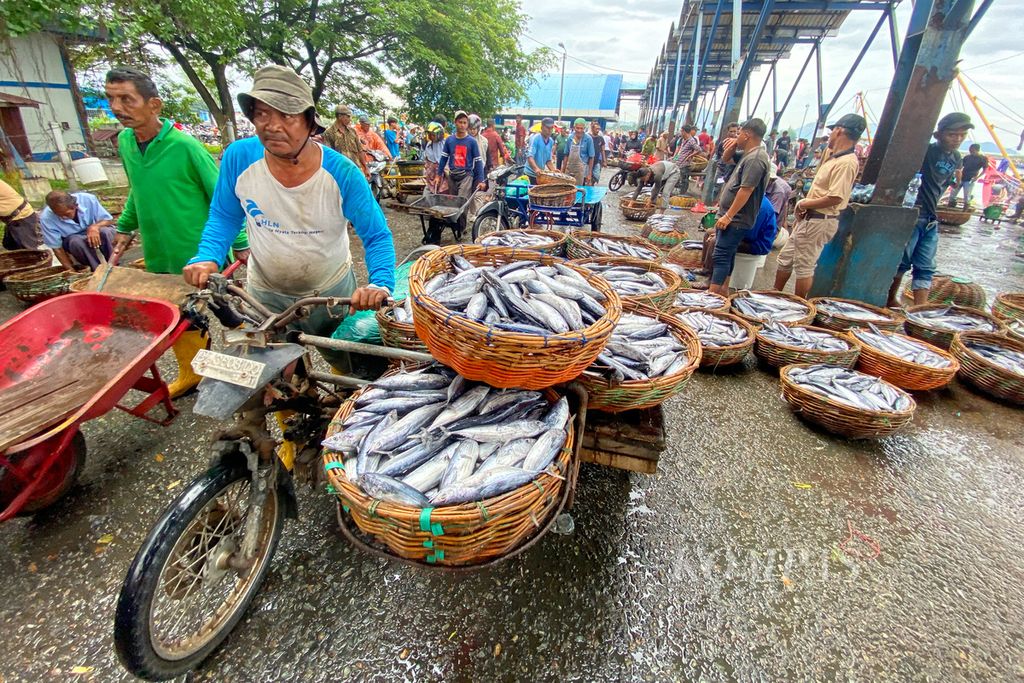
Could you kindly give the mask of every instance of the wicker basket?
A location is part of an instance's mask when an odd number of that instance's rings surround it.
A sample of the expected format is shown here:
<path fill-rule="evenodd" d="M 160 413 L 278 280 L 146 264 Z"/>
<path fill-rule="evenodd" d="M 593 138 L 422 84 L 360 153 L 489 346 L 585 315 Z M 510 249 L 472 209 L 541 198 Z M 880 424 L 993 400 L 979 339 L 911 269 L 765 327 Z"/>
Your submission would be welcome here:
<path fill-rule="evenodd" d="M 787 326 L 806 326 L 811 324 L 814 320 L 817 314 L 815 306 L 810 302 L 797 296 L 782 292 L 776 291 L 743 291 L 734 293 L 729 299 L 730 305 L 730 312 L 749 322 L 757 328 L 761 327 L 765 321 L 758 318 L 748 316 L 736 310 L 734 304 L 735 300 L 746 296 L 749 294 L 760 294 L 769 295 L 800 303 L 808 307 L 808 313 L 799 319 L 792 321 L 776 321 Z"/>
<path fill-rule="evenodd" d="M 375 315 L 378 325 L 383 346 L 419 351 L 426 351 L 427 347 L 417 335 L 413 324 L 398 322 L 392 315 L 393 309 L 403 306 L 404 299 L 376 311 Z"/>
<path fill-rule="evenodd" d="M 928 303 L 954 305 L 981 309 L 985 307 L 987 298 L 983 288 L 967 278 L 955 277 L 948 275 L 941 274 L 934 276 L 931 289 L 929 290 Z M 905 300 L 912 306 L 914 300 L 913 291 L 907 286 L 902 293 Z"/>
<path fill-rule="evenodd" d="M 696 307 L 671 308 L 669 313 L 674 316 L 678 314 L 690 312 L 700 312 L 735 323 L 747 333 L 747 339 L 742 342 L 728 346 L 713 346 L 703 344 L 697 336 L 701 346 L 701 358 L 700 367 L 704 368 L 709 367 L 714 368 L 728 366 L 742 362 L 753 347 L 755 339 L 755 328 L 747 322 L 738 317 L 727 312 Z"/>
<path fill-rule="evenodd" d="M 48 267 L 51 262 L 51 253 L 47 250 L 13 250 L 0 252 L 0 282 L 8 276 L 16 272 L 43 267 Z"/>
<path fill-rule="evenodd" d="M 517 261 L 533 261 L 549 266 L 560 260 L 531 250 L 453 245 L 429 252 L 417 259 L 410 270 L 409 287 L 417 336 L 423 341 L 434 358 L 471 380 L 485 382 L 494 387 L 540 389 L 573 379 L 589 366 L 605 346 L 622 311 L 621 299 L 604 279 L 569 263 L 605 296 L 606 316 L 581 331 L 543 336 L 497 330 L 454 314 L 424 292 L 424 283 L 434 276 L 449 269 L 449 255 L 459 254 L 476 265 L 501 265 Z"/>
<path fill-rule="evenodd" d="M 677 297 L 673 303 L 673 307 L 678 308 L 693 308 L 703 310 L 724 312 L 728 313 L 730 308 L 730 304 L 727 297 L 704 290 L 692 290 L 684 287 L 677 291 Z M 698 306 L 685 305 L 684 303 L 678 300 L 678 296 L 687 292 L 698 292 L 715 297 L 720 300 L 720 305 L 710 308 L 706 308 Z"/>
<path fill-rule="evenodd" d="M 686 240 L 690 239 L 688 233 L 684 231 L 676 230 L 665 232 L 650 228 L 644 230 L 643 237 L 662 250 L 668 250 L 672 248 Z"/>
<path fill-rule="evenodd" d="M 89 272 L 79 273 L 64 269 L 62 265 L 43 268 L 31 269 L 14 273 L 4 278 L 4 284 L 10 292 L 16 298 L 25 303 L 33 304 L 68 292 L 73 281 L 87 281 L 90 276 Z"/>
<path fill-rule="evenodd" d="M 689 173 L 698 173 L 705 170 L 709 162 L 707 157 L 700 155 L 696 155 L 689 160 Z"/>
<path fill-rule="evenodd" d="M 536 185 L 565 184 L 569 184 L 575 186 L 575 177 L 564 173 L 548 171 L 541 171 L 536 174 L 537 181 Z"/>
<path fill-rule="evenodd" d="M 572 206 L 576 201 L 577 190 L 575 184 L 559 183 L 548 183 L 550 184 L 533 185 L 528 188 L 529 204 L 534 207 L 551 208 L 563 208 Z"/>
<path fill-rule="evenodd" d="M 755 355 L 769 365 L 778 368 L 794 364 L 826 364 L 852 368 L 856 365 L 860 351 L 859 344 L 850 341 L 842 332 L 826 328 L 800 326 L 812 331 L 826 333 L 846 343 L 850 348 L 843 351 L 817 350 L 781 343 L 763 336 L 761 328 L 756 328 L 756 343 L 754 347 Z"/>
<path fill-rule="evenodd" d="M 590 240 L 598 237 L 602 239 L 631 245 L 648 249 L 657 254 L 661 253 L 656 246 L 644 238 L 637 236 L 614 235 L 580 230 L 574 230 L 568 233 L 565 252 L 568 259 L 581 259 L 607 257 L 612 256 L 588 244 Z"/>
<path fill-rule="evenodd" d="M 920 324 L 907 316 L 904 325 L 906 333 L 913 337 L 930 343 L 935 346 L 945 350 L 949 349 L 957 332 L 945 330 Z M 999 334 L 1005 333 L 1007 327 L 999 319 L 981 310 L 967 307 L 943 304 L 928 304 L 920 306 L 912 307 L 907 309 L 907 314 L 922 311 L 949 308 L 951 312 L 971 314 L 982 318 L 991 323 Z"/>
<path fill-rule="evenodd" d="M 423 509 L 373 499 L 347 478 L 345 473 L 342 454 L 324 449 L 322 459 L 327 478 L 345 511 L 360 529 L 399 557 L 429 564 L 448 566 L 463 566 L 479 564 L 502 557 L 518 548 L 541 529 L 557 508 L 567 481 L 576 465 L 572 456 L 575 438 L 573 419 L 567 425 L 568 436 L 565 446 L 553 464 L 558 474 L 551 473 L 551 467 L 531 482 L 499 496 L 471 503 Z M 362 390 L 343 404 L 328 428 L 327 437 L 340 431 L 342 422 L 351 414 L 355 400 Z M 554 399 L 556 395 L 549 390 L 548 399 Z"/>
<path fill-rule="evenodd" d="M 674 196 L 669 201 L 670 206 L 673 206 L 681 208 L 691 208 L 696 205 L 697 201 L 696 198 L 684 196 Z"/>
<path fill-rule="evenodd" d="M 903 389 L 914 391 L 924 391 L 945 387 L 954 378 L 959 368 L 959 363 L 951 353 L 920 340 L 910 338 L 896 332 L 883 331 L 884 336 L 899 337 L 927 345 L 929 350 L 950 361 L 950 366 L 946 368 L 935 368 L 911 362 L 891 354 L 859 340 L 852 333 L 848 333 L 850 340 L 860 347 L 860 356 L 857 366 L 859 371 L 881 378 Z"/>
<path fill-rule="evenodd" d="M 638 221 L 645 221 L 659 209 L 656 205 L 648 201 L 638 200 L 634 200 L 628 197 L 622 197 L 619 203 L 619 207 L 623 215 L 627 220 Z"/>
<path fill-rule="evenodd" d="M 672 375 L 645 380 L 629 380 L 614 384 L 607 380 L 587 374 L 580 375 L 578 382 L 584 386 L 588 393 L 588 409 L 614 413 L 653 407 L 682 391 L 683 385 L 701 363 L 702 355 L 700 342 L 693 332 L 672 315 L 647 306 L 623 301 L 623 312 L 637 314 L 655 318 L 669 326 L 673 334 L 684 346 L 690 362 L 684 369 Z"/>
<path fill-rule="evenodd" d="M 809 367 L 805 363 L 783 367 L 780 372 L 783 397 L 802 418 L 819 425 L 831 432 L 854 439 L 878 438 L 887 436 L 899 430 L 911 421 L 916 405 L 913 397 L 897 387 L 891 387 L 896 391 L 907 396 L 910 401 L 910 407 L 900 412 L 876 411 L 857 408 L 833 400 L 802 387 L 793 382 L 788 375 L 792 369 Z"/>
<path fill-rule="evenodd" d="M 999 294 L 992 305 L 991 310 L 992 314 L 997 318 L 1005 322 L 1016 320 L 1024 321 L 1024 292 L 1008 292 Z"/>
<path fill-rule="evenodd" d="M 666 260 L 672 263 L 688 269 L 699 269 L 703 267 L 703 258 L 701 249 L 686 249 L 681 243 L 671 249 L 667 255 Z"/>
<path fill-rule="evenodd" d="M 808 300 L 816 307 L 816 316 L 814 321 L 817 326 L 833 330 L 842 331 L 856 327 L 867 327 L 869 322 L 881 330 L 896 331 L 902 331 L 904 320 L 903 316 L 892 310 L 876 306 L 855 300 L 832 297 L 818 297 Z M 825 300 L 834 301 L 856 305 L 886 318 L 886 321 L 863 321 L 836 314 L 831 314 L 822 309 L 818 304 Z"/>
<path fill-rule="evenodd" d="M 956 334 L 949 351 L 960 362 L 959 376 L 961 380 L 965 381 L 992 396 L 1019 405 L 1024 405 L 1024 377 L 998 366 L 965 346 L 964 341 L 973 339 L 998 345 L 1015 351 L 1024 352 L 1024 342 L 1013 337 L 990 333 L 973 332 Z"/>
<path fill-rule="evenodd" d="M 475 243 L 482 246 L 487 246 L 484 240 L 506 232 L 513 232 L 524 233 L 546 238 L 550 242 L 529 247 L 522 247 L 545 254 L 558 257 L 563 257 L 566 251 L 567 239 L 567 234 L 556 230 L 532 229 L 518 229 L 520 230 L 498 231 L 484 234 L 477 238 Z"/>
<path fill-rule="evenodd" d="M 675 272 L 657 263 L 632 258 L 609 256 L 598 257 L 575 260 L 571 262 L 584 268 L 589 264 L 606 264 L 637 267 L 655 273 L 665 281 L 667 288 L 653 294 L 638 296 L 625 296 L 619 295 L 623 302 L 629 302 L 637 304 L 650 306 L 662 310 L 667 310 L 673 306 L 676 293 L 681 288 L 682 280 Z"/>
<path fill-rule="evenodd" d="M 943 224 L 955 226 L 960 226 L 966 223 L 975 213 L 970 210 L 964 210 L 945 208 L 936 208 L 936 216 L 939 222 Z"/>

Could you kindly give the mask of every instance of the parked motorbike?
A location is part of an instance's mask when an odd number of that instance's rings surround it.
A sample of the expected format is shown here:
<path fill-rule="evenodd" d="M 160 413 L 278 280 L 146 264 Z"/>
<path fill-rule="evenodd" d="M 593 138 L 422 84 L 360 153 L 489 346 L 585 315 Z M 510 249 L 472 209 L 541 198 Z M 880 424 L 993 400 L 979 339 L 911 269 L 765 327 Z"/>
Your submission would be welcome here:
<path fill-rule="evenodd" d="M 372 193 L 374 198 L 378 203 L 387 196 L 384 180 L 385 173 L 388 166 L 388 161 L 383 153 L 377 150 L 365 150 L 374 159 L 367 166 L 369 174 L 369 181 Z"/>
<path fill-rule="evenodd" d="M 618 161 L 618 171 L 609 181 L 608 186 L 611 191 L 618 191 L 628 182 L 630 186 L 637 186 L 637 173 L 643 165 L 648 165 L 657 160 L 653 156 L 645 157 L 637 152 L 633 152 Z"/>

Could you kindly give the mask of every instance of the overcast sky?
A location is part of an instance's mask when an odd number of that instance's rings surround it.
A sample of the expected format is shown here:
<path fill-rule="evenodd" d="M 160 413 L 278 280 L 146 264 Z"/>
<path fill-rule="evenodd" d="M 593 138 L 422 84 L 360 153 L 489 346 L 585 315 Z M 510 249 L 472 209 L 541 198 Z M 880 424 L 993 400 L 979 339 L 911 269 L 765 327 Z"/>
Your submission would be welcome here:
<path fill-rule="evenodd" d="M 683 0 L 591 0 L 586 7 L 538 0 L 522 0 L 523 11 L 530 17 L 523 46 L 530 50 L 542 43 L 557 49 L 556 44 L 563 41 L 568 51 L 567 73 L 623 73 L 625 80 L 645 82 L 673 22 L 678 20 Z M 996 0 L 961 51 L 961 69 L 986 114 L 1007 148 L 1015 148 L 1024 123 L 1024 90 L 1021 86 L 1021 75 L 1024 70 L 1024 44 L 1019 30 L 1024 27 L 1024 0 Z M 894 70 L 887 30 L 885 26 L 838 100 L 833 115 L 852 111 L 852 97 L 859 91 L 864 91 L 872 125 L 881 111 Z M 836 36 L 824 40 L 822 54 L 824 98 L 830 101 L 878 18 L 878 11 L 852 12 Z M 809 104 L 808 120 L 813 118 L 816 96 L 813 62 L 809 67 L 782 120 L 781 127 L 798 128 Z M 788 61 L 779 63 L 779 106 L 802 66 L 809 47 L 797 45 Z M 981 143 L 990 140 L 956 83 L 943 111 L 966 110 L 979 125 L 976 137 Z M 902 38 L 910 18 L 911 4 L 906 0 L 897 9 L 897 24 Z M 766 70 L 754 71 L 752 87 L 755 98 L 766 76 Z M 768 117 L 770 108 L 770 84 L 756 115 Z M 624 119 L 636 119 L 636 104 L 623 103 Z"/>

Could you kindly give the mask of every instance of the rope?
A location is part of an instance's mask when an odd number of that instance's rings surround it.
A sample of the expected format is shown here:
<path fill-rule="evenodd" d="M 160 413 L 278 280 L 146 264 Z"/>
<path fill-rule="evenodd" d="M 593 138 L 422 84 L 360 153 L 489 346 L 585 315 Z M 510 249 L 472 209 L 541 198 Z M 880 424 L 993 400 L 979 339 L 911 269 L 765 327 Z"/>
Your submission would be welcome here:
<path fill-rule="evenodd" d="M 858 559 L 874 560 L 881 555 L 881 548 L 877 541 L 855 528 L 851 519 L 847 519 L 848 529 L 848 537 L 839 544 L 839 548 L 846 554 L 851 557 Z M 860 540 L 869 547 L 871 552 L 870 556 L 866 556 L 860 551 L 855 548 L 851 548 L 850 545 L 854 540 Z"/>

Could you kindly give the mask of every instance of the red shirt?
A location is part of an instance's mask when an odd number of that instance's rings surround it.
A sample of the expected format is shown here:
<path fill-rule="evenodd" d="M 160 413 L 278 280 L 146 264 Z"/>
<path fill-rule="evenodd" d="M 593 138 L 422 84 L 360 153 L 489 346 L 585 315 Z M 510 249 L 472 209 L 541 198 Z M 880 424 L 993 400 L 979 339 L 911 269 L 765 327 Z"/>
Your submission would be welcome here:
<path fill-rule="evenodd" d="M 702 148 L 706 150 L 711 144 L 712 138 L 708 133 L 703 132 L 698 135 L 698 139 Z"/>
<path fill-rule="evenodd" d="M 486 164 L 488 169 L 497 167 L 507 155 L 507 151 L 504 142 L 495 130 L 489 129 L 485 129 L 482 134 L 487 141 L 487 157 Z"/>
<path fill-rule="evenodd" d="M 517 123 L 515 135 L 515 144 L 517 152 L 525 147 L 526 133 L 526 129 L 521 123 Z"/>

